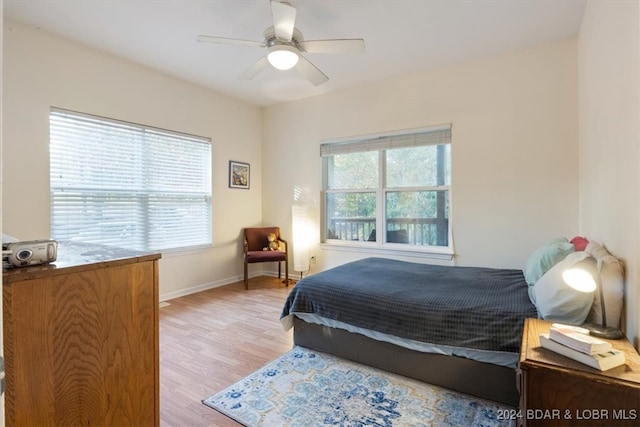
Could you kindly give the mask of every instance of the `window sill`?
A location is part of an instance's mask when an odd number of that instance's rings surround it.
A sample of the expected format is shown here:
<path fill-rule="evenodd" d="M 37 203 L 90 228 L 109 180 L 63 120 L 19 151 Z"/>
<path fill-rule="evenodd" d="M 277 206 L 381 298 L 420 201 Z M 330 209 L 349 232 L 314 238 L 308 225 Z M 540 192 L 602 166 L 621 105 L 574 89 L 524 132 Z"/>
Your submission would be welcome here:
<path fill-rule="evenodd" d="M 186 256 L 203 253 L 209 252 L 213 247 L 213 245 L 201 245 L 195 246 L 181 248 L 169 249 L 157 250 L 161 253 L 163 258 L 169 258 L 182 256 Z"/>
<path fill-rule="evenodd" d="M 447 247 L 439 248 L 430 247 L 424 248 L 402 244 L 387 243 L 381 245 L 369 242 L 356 242 L 358 241 L 348 242 L 337 241 L 321 243 L 320 245 L 323 250 L 346 251 L 351 252 L 366 253 L 384 255 L 398 255 L 414 257 L 427 258 L 442 260 L 452 260 L 454 256 L 454 252 L 452 248 Z"/>

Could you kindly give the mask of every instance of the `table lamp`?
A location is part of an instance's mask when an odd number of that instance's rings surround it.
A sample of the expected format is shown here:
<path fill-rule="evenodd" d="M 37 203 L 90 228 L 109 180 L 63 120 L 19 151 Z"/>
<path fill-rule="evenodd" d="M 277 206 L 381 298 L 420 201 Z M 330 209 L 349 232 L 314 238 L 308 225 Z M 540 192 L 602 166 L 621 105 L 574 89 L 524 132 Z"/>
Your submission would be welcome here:
<path fill-rule="evenodd" d="M 621 339 L 624 335 L 620 329 L 607 326 L 605 302 L 603 287 L 600 278 L 600 273 L 603 263 L 599 260 L 596 261 L 593 257 L 589 257 L 580 261 L 570 268 L 566 269 L 562 275 L 563 279 L 568 285 L 577 290 L 584 292 L 591 292 L 598 289 L 600 299 L 600 303 L 602 318 L 602 324 L 586 323 L 581 326 L 588 329 L 591 335 L 602 338 L 611 339 Z"/>

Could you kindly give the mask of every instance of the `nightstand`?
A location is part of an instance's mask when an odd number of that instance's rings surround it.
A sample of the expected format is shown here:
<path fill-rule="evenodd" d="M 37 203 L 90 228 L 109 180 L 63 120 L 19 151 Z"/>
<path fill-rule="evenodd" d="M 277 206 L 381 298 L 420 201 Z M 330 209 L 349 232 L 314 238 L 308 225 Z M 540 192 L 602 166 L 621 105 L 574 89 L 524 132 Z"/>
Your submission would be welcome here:
<path fill-rule="evenodd" d="M 541 333 L 548 333 L 552 322 L 535 319 L 525 319 L 518 373 L 518 386 L 520 393 L 520 405 L 517 415 L 520 426 L 640 426 L 640 356 L 627 339 L 609 340 L 615 348 L 625 353 L 626 364 L 606 371 L 600 371 L 549 350 L 540 346 L 539 337 Z"/>

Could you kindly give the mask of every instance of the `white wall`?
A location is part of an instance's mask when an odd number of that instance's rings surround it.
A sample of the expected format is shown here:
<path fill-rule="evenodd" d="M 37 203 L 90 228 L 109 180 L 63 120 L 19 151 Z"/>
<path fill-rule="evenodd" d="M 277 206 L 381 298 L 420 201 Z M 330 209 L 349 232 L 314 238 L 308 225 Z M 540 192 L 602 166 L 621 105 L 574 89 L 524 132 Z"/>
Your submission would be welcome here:
<path fill-rule="evenodd" d="M 263 221 L 281 224 L 286 232 L 291 233 L 291 207 L 295 190 L 307 189 L 313 196 L 314 219 L 319 230 L 320 174 L 319 145 L 323 140 L 378 133 L 452 122 L 452 225 L 457 264 L 521 268 L 532 251 L 541 244 L 558 236 L 573 237 L 578 230 L 577 73 L 576 40 L 568 40 L 539 47 L 476 60 L 441 69 L 301 101 L 266 108 L 264 114 L 263 175 Z M 318 269 L 329 267 L 362 257 L 362 254 L 333 251 L 316 245 L 312 252 L 318 257 Z"/>
<path fill-rule="evenodd" d="M 626 316 L 627 334 L 639 349 L 638 335 L 640 328 L 640 252 L 639 244 L 640 226 L 640 9 L 638 1 L 590 1 L 587 6 L 579 35 L 579 73 L 580 225 L 582 233 L 604 244 L 610 252 L 624 261 L 626 265 Z"/>
<path fill-rule="evenodd" d="M 165 254 L 160 263 L 160 292 L 163 296 L 180 294 L 184 289 L 223 283 L 238 279 L 242 273 L 240 230 L 244 227 L 261 223 L 261 154 L 261 110 L 205 89 L 83 46 L 19 24 L 4 21 L 4 88 L 3 133 L 4 142 L 3 231 L 24 240 L 50 237 L 49 218 L 48 115 L 50 106 L 58 107 L 209 137 L 213 140 L 213 225 L 214 245 L 213 249 L 187 254 Z M 228 160 L 251 162 L 253 180 L 249 191 L 228 188 Z"/>

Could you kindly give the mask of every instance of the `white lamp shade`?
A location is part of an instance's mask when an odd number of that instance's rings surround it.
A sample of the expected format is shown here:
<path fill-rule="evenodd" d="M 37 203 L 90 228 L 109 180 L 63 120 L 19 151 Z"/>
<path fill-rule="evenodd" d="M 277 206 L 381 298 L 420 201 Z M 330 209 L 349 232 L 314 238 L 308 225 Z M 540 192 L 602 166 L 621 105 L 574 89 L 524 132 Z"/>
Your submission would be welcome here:
<path fill-rule="evenodd" d="M 596 283 L 591 273 L 581 267 L 577 266 L 566 270 L 562 273 L 563 280 L 570 286 L 575 289 L 581 292 L 591 292 L 595 291 L 596 287 Z"/>
<path fill-rule="evenodd" d="M 294 206 L 292 208 L 293 242 L 293 248 L 294 270 L 302 272 L 309 270 L 310 249 L 312 241 L 311 241 L 313 234 L 313 226 L 310 219 L 309 210 L 306 206 Z"/>
<path fill-rule="evenodd" d="M 269 63 L 275 68 L 279 70 L 288 70 L 294 67 L 297 63 L 299 59 L 297 49 L 287 45 L 276 45 L 271 48 L 267 56 Z"/>

